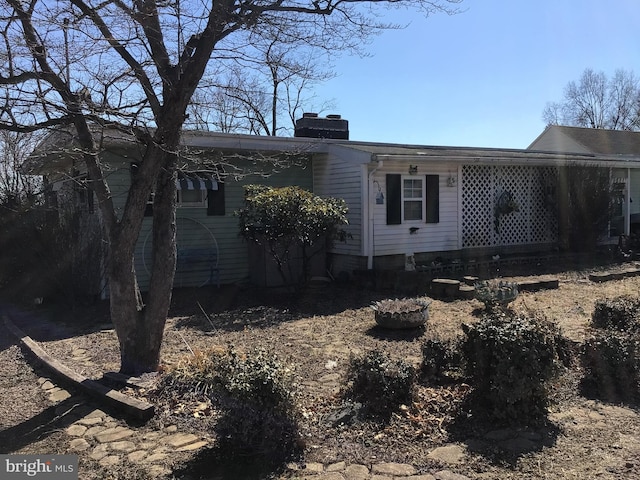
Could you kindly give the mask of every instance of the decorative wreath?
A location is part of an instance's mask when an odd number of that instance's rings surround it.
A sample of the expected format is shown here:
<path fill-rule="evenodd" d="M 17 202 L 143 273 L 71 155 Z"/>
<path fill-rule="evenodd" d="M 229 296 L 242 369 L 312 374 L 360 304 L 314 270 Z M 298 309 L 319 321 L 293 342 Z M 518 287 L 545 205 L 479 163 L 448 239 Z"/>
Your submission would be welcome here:
<path fill-rule="evenodd" d="M 515 211 L 519 211 L 519 206 L 513 195 L 510 191 L 504 191 L 498 198 L 495 207 L 495 219 L 494 224 L 496 233 L 500 232 L 499 231 L 499 222 L 500 216 L 509 214 Z"/>

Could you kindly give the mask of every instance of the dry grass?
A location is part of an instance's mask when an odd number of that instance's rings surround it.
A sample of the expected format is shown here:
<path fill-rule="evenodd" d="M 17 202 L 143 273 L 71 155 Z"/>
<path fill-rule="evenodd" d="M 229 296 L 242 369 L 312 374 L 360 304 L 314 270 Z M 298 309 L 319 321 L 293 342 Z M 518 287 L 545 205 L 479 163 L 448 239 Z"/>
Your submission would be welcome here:
<path fill-rule="evenodd" d="M 421 361 L 421 345 L 425 338 L 454 338 L 462 334 L 461 324 L 476 322 L 483 304 L 475 300 L 447 302 L 433 300 L 426 328 L 408 331 L 387 331 L 376 327 L 371 302 L 396 297 L 392 293 L 366 291 L 342 286 L 329 286 L 311 292 L 295 300 L 262 295 L 258 292 L 202 290 L 177 293 L 171 318 L 167 321 L 163 350 L 163 362 L 166 368 L 179 365 L 185 355 L 231 344 L 241 350 L 259 348 L 277 353 L 280 358 L 293 365 L 299 388 L 298 400 L 303 417 L 302 427 L 306 443 L 305 460 L 325 463 L 341 461 L 369 464 L 384 461 L 413 463 L 426 473 L 443 466 L 427 457 L 430 450 L 451 441 L 466 445 L 469 453 L 465 463 L 450 468 L 471 478 L 640 478 L 640 415 L 632 407 L 607 405 L 581 396 L 577 388 L 580 372 L 576 365 L 556 382 L 550 429 L 536 433 L 535 448 L 525 452 L 503 451 L 485 443 L 484 432 L 455 425 L 468 385 L 419 386 L 415 403 L 396 415 L 385 426 L 364 422 L 348 427 L 329 427 L 325 417 L 340 408 L 349 359 L 375 348 L 419 366 Z M 599 284 L 588 281 L 589 271 L 571 271 L 556 275 L 560 282 L 559 289 L 521 294 L 511 306 L 516 311 L 541 313 L 560 327 L 567 338 L 579 343 L 585 339 L 596 299 L 626 295 L 639 296 L 640 276 Z M 46 342 L 45 349 L 88 377 L 100 378 L 104 371 L 117 369 L 119 355 L 114 330 L 88 328 L 82 334 Z M 209 418 L 203 418 L 202 398 L 191 398 L 192 403 L 182 402 L 179 412 L 165 404 L 158 404 L 162 415 L 155 421 L 178 424 L 185 429 L 209 428 L 215 418 L 215 408 Z M 74 354 L 79 348 L 88 351 L 90 360 L 78 360 Z M 166 401 L 156 396 L 149 396 L 156 403 Z M 229 299 L 235 295 L 236 300 L 230 305 Z"/>

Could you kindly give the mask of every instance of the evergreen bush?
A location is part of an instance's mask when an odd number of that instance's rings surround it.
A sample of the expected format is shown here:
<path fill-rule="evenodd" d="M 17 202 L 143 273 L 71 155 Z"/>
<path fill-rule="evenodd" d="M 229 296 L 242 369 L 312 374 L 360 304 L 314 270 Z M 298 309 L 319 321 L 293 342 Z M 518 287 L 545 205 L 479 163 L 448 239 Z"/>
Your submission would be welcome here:
<path fill-rule="evenodd" d="M 605 401 L 635 403 L 640 402 L 640 335 L 636 333 L 622 332 L 611 330 L 597 330 L 585 341 L 582 351 L 582 363 L 585 373 L 583 379 L 583 387 L 587 392 Z"/>
<path fill-rule="evenodd" d="M 634 331 L 640 331 L 640 299 L 629 296 L 620 296 L 612 299 L 601 299 L 596 301 L 592 318 L 592 325 L 597 328 L 631 332 Z"/>
<path fill-rule="evenodd" d="M 473 326 L 463 325 L 466 336 L 460 344 L 465 363 L 466 371 L 475 393 L 472 407 L 488 415 L 492 420 L 509 424 L 529 424 L 542 422 L 546 417 L 548 402 L 547 381 L 551 379 L 557 371 L 559 365 L 557 353 L 559 333 L 558 329 L 545 319 L 505 313 L 492 313 Z"/>
<path fill-rule="evenodd" d="M 373 350 L 360 357 L 352 357 L 349 366 L 348 379 L 351 386 L 348 393 L 351 398 L 363 404 L 363 413 L 374 417 L 387 418 L 402 404 L 409 405 L 412 399 L 416 373 L 415 368 L 403 360 L 393 360 L 385 353 L 378 350 Z"/>
<path fill-rule="evenodd" d="M 457 343 L 451 340 L 446 340 L 439 338 L 432 338 L 425 341 L 422 345 L 422 360 L 421 371 L 425 380 L 430 383 L 441 383 L 449 379 L 452 373 L 455 373 L 460 367 L 460 356 Z"/>
<path fill-rule="evenodd" d="M 284 461 L 298 451 L 300 444 L 297 409 L 292 370 L 275 356 L 259 349 L 242 356 L 232 348 L 227 355 L 218 364 L 218 401 L 223 410 L 223 414 L 216 425 L 219 447 L 233 455 L 248 455 L 261 457 L 270 462 Z"/>
<path fill-rule="evenodd" d="M 160 395 L 188 397 L 195 395 L 207 395 L 221 410 L 222 414 L 214 426 L 219 446 L 227 456 L 249 456 L 271 462 L 281 462 L 296 453 L 300 446 L 298 415 L 292 369 L 273 355 L 259 349 L 243 355 L 232 347 L 228 348 L 213 347 L 205 351 L 199 351 L 180 360 L 163 378 L 158 388 Z"/>

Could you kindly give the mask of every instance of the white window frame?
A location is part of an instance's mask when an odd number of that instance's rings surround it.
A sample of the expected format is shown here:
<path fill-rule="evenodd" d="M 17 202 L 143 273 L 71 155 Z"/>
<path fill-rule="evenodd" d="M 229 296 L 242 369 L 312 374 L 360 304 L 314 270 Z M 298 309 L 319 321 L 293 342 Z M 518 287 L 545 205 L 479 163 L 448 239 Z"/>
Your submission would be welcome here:
<path fill-rule="evenodd" d="M 402 223 L 420 223 L 424 222 L 426 214 L 426 206 L 425 197 L 426 181 L 424 175 L 420 176 L 416 175 L 410 175 L 406 176 L 404 174 L 401 178 L 401 213 Z M 405 214 L 405 201 L 416 201 L 421 201 L 421 219 L 406 219 Z M 405 181 L 409 181 L 408 180 L 420 182 L 421 187 L 421 197 L 405 197 Z"/>
<path fill-rule="evenodd" d="M 196 201 L 183 201 L 182 197 L 182 193 L 184 190 L 177 190 L 177 207 L 182 208 L 202 208 L 207 207 L 207 190 L 198 189 L 198 190 L 185 190 L 190 192 L 199 192 L 200 196 L 200 200 Z"/>

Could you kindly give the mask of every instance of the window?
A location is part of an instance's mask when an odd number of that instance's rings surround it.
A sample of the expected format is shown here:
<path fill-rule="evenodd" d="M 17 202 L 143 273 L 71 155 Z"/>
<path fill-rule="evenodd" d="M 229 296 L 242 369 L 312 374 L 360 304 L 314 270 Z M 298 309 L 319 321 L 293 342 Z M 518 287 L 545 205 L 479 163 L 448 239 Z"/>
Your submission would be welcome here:
<path fill-rule="evenodd" d="M 423 217 L 423 179 L 422 177 L 403 178 L 402 209 L 403 212 L 402 217 L 404 221 L 420 221 Z"/>
<path fill-rule="evenodd" d="M 426 223 L 439 223 L 439 176 L 435 175 L 417 176 L 419 175 L 405 176 L 398 174 L 386 174 L 387 225 L 395 225 L 405 223 L 414 223 L 422 221 Z"/>
<path fill-rule="evenodd" d="M 177 190 L 177 207 L 207 207 L 206 199 L 207 190 L 198 189 L 196 190 Z"/>

